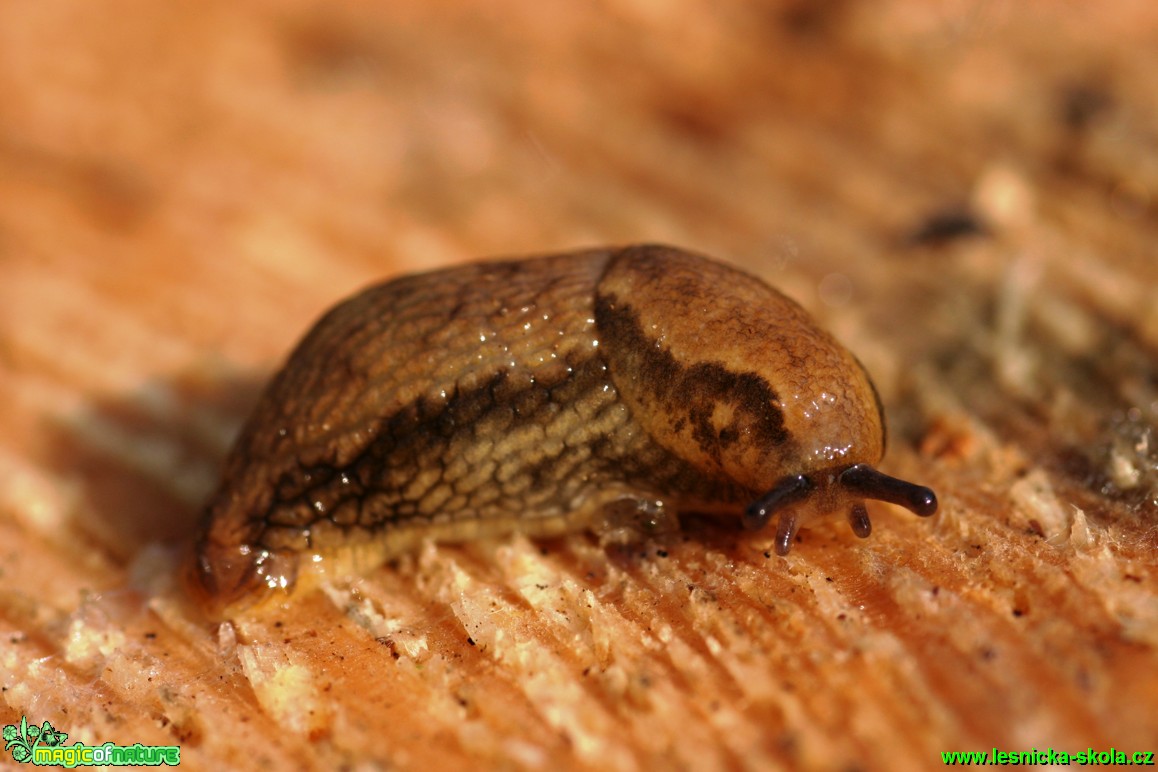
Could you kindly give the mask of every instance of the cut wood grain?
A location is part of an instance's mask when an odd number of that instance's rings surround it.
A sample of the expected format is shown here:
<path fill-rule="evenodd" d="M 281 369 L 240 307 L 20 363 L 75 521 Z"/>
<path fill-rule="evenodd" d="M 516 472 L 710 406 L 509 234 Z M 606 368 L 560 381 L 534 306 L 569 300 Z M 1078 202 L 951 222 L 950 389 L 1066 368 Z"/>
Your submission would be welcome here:
<path fill-rule="evenodd" d="M 493 767 L 922 769 L 941 764 L 941 751 L 1158 750 L 1158 181 L 1157 12 L 1142 1 L 1103 7 L 890 3 L 685 3 L 678 11 L 641 4 L 396 3 L 351 7 L 300 0 L 174 2 L 41 0 L 0 7 L 0 724 L 49 721 L 75 741 L 180 745 L 189 768 Z M 872 504 L 873 538 L 857 541 L 841 521 L 808 527 L 788 558 L 769 557 L 772 538 L 689 517 L 681 534 L 625 547 L 582 536 L 538 543 L 519 538 L 423 550 L 387 568 L 337 582 L 269 613 L 217 625 L 201 620 L 180 582 L 180 563 L 228 446 L 267 378 L 296 339 L 330 303 L 375 280 L 470 259 L 657 240 L 728 258 L 774 283 L 814 312 L 872 371 L 891 419 L 886 472 L 933 485 L 943 506 L 932 522 Z"/>

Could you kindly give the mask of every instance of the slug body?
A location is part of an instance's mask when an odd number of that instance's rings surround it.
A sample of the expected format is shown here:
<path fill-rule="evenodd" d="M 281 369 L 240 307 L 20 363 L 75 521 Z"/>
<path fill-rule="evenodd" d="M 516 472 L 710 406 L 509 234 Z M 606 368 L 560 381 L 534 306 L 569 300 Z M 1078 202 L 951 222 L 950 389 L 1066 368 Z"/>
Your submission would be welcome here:
<path fill-rule="evenodd" d="M 802 517 L 844 508 L 859 537 L 871 531 L 863 498 L 882 498 L 928 516 L 937 509 L 933 491 L 875 472 L 885 446 L 884 414 L 864 367 L 792 301 L 748 274 L 703 257 L 662 246 L 635 246 L 513 261 L 482 263 L 401 278 L 368 289 L 332 309 L 311 330 L 270 385 L 227 460 L 223 482 L 209 504 L 197 552 L 195 576 L 211 607 L 233 610 L 308 579 L 368 570 L 428 539 L 453 542 L 517 531 L 539 537 L 608 527 L 628 512 L 643 522 L 679 510 L 731 514 L 755 530 L 777 515 L 776 551 L 786 554 Z"/>

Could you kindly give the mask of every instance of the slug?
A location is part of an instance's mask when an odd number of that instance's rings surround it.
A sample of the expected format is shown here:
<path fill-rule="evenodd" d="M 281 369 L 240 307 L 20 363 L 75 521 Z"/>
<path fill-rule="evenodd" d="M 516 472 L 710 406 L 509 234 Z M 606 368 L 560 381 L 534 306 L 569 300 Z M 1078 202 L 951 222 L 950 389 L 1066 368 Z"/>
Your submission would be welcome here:
<path fill-rule="evenodd" d="M 315 580 L 369 570 L 429 539 L 450 542 L 520 532 L 536 538 L 609 527 L 627 511 L 645 523 L 670 512 L 720 513 L 758 530 L 776 517 L 775 550 L 786 555 L 802 520 L 843 509 L 857 537 L 867 537 L 872 529 L 863 499 L 882 499 L 928 517 L 938 508 L 934 491 L 875 471 L 885 449 L 885 422 L 879 397 L 863 366 L 796 303 L 753 276 L 708 258 L 665 246 L 643 245 L 499 262 L 485 262 L 404 277 L 371 287 L 334 307 L 309 332 L 268 387 L 226 461 L 223 480 L 208 504 L 193 569 L 200 596 L 215 610 L 238 610 Z"/>

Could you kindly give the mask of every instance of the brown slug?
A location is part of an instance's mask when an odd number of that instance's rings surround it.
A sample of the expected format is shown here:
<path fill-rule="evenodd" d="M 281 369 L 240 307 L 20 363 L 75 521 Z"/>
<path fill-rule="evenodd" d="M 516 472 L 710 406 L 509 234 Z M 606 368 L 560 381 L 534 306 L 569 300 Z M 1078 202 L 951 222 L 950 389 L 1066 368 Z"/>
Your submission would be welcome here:
<path fill-rule="evenodd" d="M 315 325 L 272 381 L 228 457 L 222 483 L 209 503 L 193 570 L 206 604 L 218 613 L 234 611 L 309 580 L 369 570 L 425 540 L 458 541 L 519 531 L 535 538 L 603 527 L 626 509 L 646 518 L 662 512 L 704 512 L 737 515 L 745 527 L 758 530 L 777 515 L 776 552 L 785 555 L 804 517 L 844 509 L 857 536 L 871 533 L 864 498 L 882 499 L 928 517 L 938 508 L 934 491 L 876 472 L 885 447 L 884 415 L 875 389 L 861 364 L 791 300 L 754 277 L 705 257 L 664 246 L 644 245 L 500 262 L 485 262 L 399 278 L 370 288 L 333 308 Z"/>

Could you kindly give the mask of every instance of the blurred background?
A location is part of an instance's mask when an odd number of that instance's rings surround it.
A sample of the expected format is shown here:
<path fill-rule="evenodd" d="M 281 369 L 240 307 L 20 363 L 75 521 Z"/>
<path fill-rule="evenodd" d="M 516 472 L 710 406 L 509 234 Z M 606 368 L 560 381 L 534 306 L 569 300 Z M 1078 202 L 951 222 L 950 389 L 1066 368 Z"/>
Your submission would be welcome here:
<path fill-rule="evenodd" d="M 765 762 L 876 765 L 903 757 L 916 764 L 947 743 L 1048 742 L 1076 730 L 1090 743 L 1156 740 L 1158 425 L 1158 10 L 1141 0 L 1087 8 L 1081 4 L 832 0 L 828 2 L 324 3 L 307 0 L 113 0 L 10 0 L 0 5 L 0 602 L 8 677 L 0 720 L 75 703 L 74 725 L 109 734 L 93 706 L 110 699 L 109 716 L 151 705 L 208 764 L 227 748 L 193 719 L 206 704 L 184 705 L 185 724 L 135 685 L 100 682 L 104 651 L 70 660 L 67 637 L 96 624 L 104 635 L 148 627 L 157 605 L 107 608 L 91 597 L 159 598 L 173 592 L 171 563 L 192 531 L 228 446 L 266 379 L 307 326 L 334 301 L 375 280 L 486 256 L 534 254 L 607 244 L 657 240 L 712 254 L 763 276 L 807 307 L 867 364 L 891 414 L 889 471 L 935 485 L 947 506 L 936 532 L 894 516 L 871 541 L 838 549 L 901 549 L 905 539 L 932 539 L 950 562 L 913 564 L 1004 620 L 973 641 L 921 649 L 938 627 L 902 596 L 878 621 L 919 650 L 913 668 L 945 655 L 964 673 L 1004 645 L 1024 667 L 966 687 L 939 670 L 918 708 L 869 733 L 846 730 L 836 706 L 789 709 L 768 694 L 739 706 L 745 728 L 727 753 L 697 757 L 707 766 Z M 350 726 L 309 724 L 304 736 L 330 745 L 284 751 L 303 765 L 401 758 L 354 748 Z M 647 745 L 628 721 L 612 765 L 693 759 Z M 168 645 L 210 652 L 213 639 L 170 618 Z M 1094 566 L 1074 567 L 1073 541 L 1089 515 Z M 897 749 L 931 709 L 930 739 L 909 758 Z M 998 543 L 1014 551 L 959 565 L 973 545 Z M 571 738 L 542 757 L 592 763 Z M 864 590 L 880 567 L 856 566 L 849 597 Z M 31 672 L 33 661 L 64 656 L 64 671 Z M 442 749 L 469 758 L 475 747 L 458 737 Z M 887 702 L 887 690 L 862 696 L 865 711 Z M 615 701 L 596 689 L 591 698 L 616 717 Z M 193 657 L 176 680 L 209 665 Z M 138 736 L 175 731 L 131 724 Z M 158 656 L 151 638 L 132 657 Z"/>

